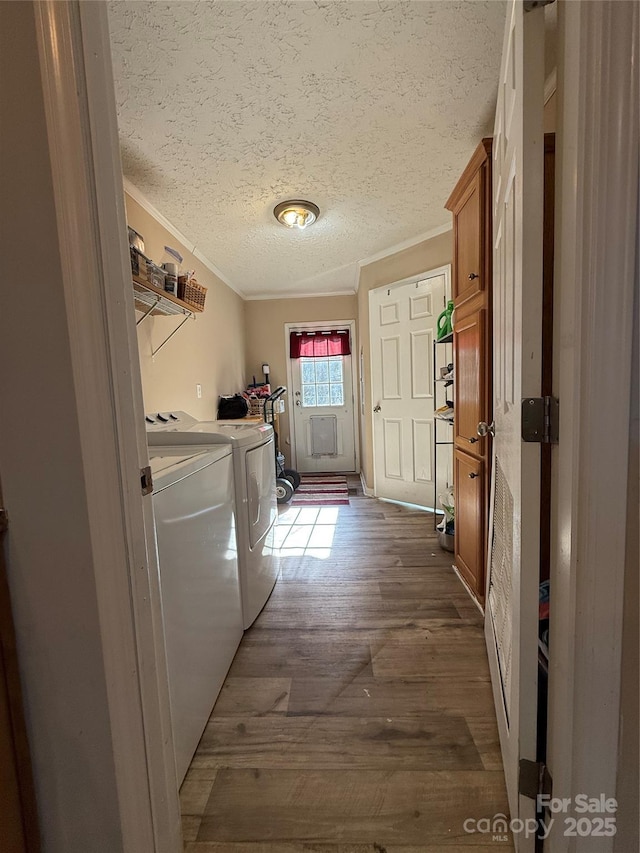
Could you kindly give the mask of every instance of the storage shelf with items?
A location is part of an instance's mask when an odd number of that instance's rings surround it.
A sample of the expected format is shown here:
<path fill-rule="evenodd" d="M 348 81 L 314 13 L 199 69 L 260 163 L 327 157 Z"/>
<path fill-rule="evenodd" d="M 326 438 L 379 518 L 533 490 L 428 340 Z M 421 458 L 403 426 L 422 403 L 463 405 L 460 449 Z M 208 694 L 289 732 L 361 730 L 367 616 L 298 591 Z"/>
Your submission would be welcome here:
<path fill-rule="evenodd" d="M 195 318 L 196 314 L 203 312 L 207 289 L 201 285 L 190 275 L 180 275 L 178 264 L 170 263 L 160 266 L 144 255 L 144 242 L 138 233 L 129 227 L 130 254 L 135 308 L 143 314 L 135 323 L 139 325 L 150 316 L 173 316 L 182 315 L 183 319 L 152 352 L 153 357 L 172 338 L 188 319 Z M 181 262 L 182 258 L 176 251 L 165 247 L 172 259 Z"/>
<path fill-rule="evenodd" d="M 184 315 L 182 320 L 162 341 L 157 347 L 152 348 L 151 355 L 155 356 L 159 351 L 178 331 L 190 318 L 195 318 L 195 313 L 193 307 L 157 287 L 149 282 L 143 281 L 133 276 L 134 300 L 136 309 L 142 311 L 142 316 L 135 322 L 138 327 L 148 316 L 159 316 Z"/>
<path fill-rule="evenodd" d="M 142 280 L 135 276 L 132 276 L 135 306 L 137 310 L 145 312 L 145 316 L 165 316 L 183 314 L 193 315 L 197 310 L 193 306 L 174 296 L 147 281 Z M 145 317 L 142 317 L 136 322 L 140 323 Z"/>
<path fill-rule="evenodd" d="M 438 459 L 439 451 L 441 458 L 444 451 L 438 448 L 454 447 L 452 428 L 454 423 L 453 389 L 454 381 L 453 348 L 453 333 L 449 332 L 433 342 L 433 374 L 435 412 L 434 417 L 434 508 L 439 507 L 439 495 L 452 485 L 439 476 Z M 434 526 L 437 531 L 441 547 L 453 552 L 454 530 L 454 522 L 446 517 L 438 522 L 438 516 L 434 514 Z"/>

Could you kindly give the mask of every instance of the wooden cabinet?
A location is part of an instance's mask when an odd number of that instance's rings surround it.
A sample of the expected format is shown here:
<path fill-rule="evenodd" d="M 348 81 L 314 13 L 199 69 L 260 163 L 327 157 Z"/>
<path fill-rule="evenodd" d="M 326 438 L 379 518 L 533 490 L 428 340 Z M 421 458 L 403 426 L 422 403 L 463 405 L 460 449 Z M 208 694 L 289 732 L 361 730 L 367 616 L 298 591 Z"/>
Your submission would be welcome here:
<path fill-rule="evenodd" d="M 454 302 L 460 304 L 483 289 L 485 283 L 481 268 L 482 254 L 481 247 L 482 209 L 482 184 L 480 176 L 477 172 L 470 181 L 457 206 L 455 217 L 455 250 L 456 256 L 454 268 L 453 291 Z"/>
<path fill-rule="evenodd" d="M 453 279 L 454 316 L 453 353 L 456 379 L 454 397 L 454 444 L 455 448 L 454 485 L 456 508 L 455 537 L 455 564 L 478 601 L 484 605 L 488 528 L 491 461 L 491 435 L 477 436 L 477 425 L 483 421 L 489 424 L 493 421 L 492 292 L 492 178 L 491 167 L 492 139 L 486 138 L 479 144 L 445 206 L 453 213 L 454 240 Z M 542 335 L 543 349 L 542 395 L 551 394 L 552 313 L 553 309 L 553 235 L 555 139 L 553 134 L 546 134 L 544 150 L 544 290 Z M 548 555 L 550 534 L 548 511 L 543 502 L 541 521 L 541 553 Z M 542 492 L 548 491 L 550 478 L 550 449 L 543 447 Z M 508 294 L 501 310 L 509 310 Z M 548 577 L 548 569 L 543 568 L 541 577 Z"/>
<path fill-rule="evenodd" d="M 477 148 L 445 206 L 453 213 L 454 239 L 453 278 L 453 297 L 455 305 L 453 347 L 456 379 L 454 397 L 454 442 L 455 446 L 454 483 L 456 510 L 455 533 L 455 565 L 479 602 L 484 603 L 491 449 L 489 436 L 482 438 L 477 435 L 478 423 L 492 421 L 491 285 L 492 277 L 491 154 L 492 139 L 484 139 Z"/>
<path fill-rule="evenodd" d="M 484 461 L 456 449 L 454 456 L 454 475 L 456 508 L 455 529 L 455 556 L 457 568 L 471 589 L 477 591 L 478 567 L 483 564 L 486 539 L 486 532 L 484 522 L 486 505 L 485 498 L 487 471 Z"/>
<path fill-rule="evenodd" d="M 481 141 L 461 176 L 445 206 L 453 212 L 454 240 L 453 279 L 453 300 L 457 307 L 475 296 L 488 293 L 490 289 L 492 268 L 491 157 L 492 140 L 488 138 Z"/>
<path fill-rule="evenodd" d="M 490 404 L 487 398 L 487 388 L 488 380 L 485 361 L 487 314 L 486 308 L 482 307 L 468 312 L 460 311 L 461 316 L 456 316 L 456 329 L 454 337 L 454 361 L 457 381 L 454 396 L 454 408 L 455 412 L 454 429 L 455 445 L 460 449 L 478 456 L 484 457 L 486 440 L 478 437 L 477 426 L 479 422 L 487 420 Z"/>

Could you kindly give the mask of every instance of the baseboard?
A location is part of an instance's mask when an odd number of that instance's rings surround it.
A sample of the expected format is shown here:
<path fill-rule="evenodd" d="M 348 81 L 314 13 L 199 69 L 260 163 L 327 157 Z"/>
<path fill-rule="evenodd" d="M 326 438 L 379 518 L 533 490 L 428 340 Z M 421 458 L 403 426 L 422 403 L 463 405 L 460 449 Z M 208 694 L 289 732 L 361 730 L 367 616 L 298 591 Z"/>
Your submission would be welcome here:
<path fill-rule="evenodd" d="M 409 509 L 422 511 L 438 515 L 442 515 L 444 514 L 442 510 L 436 510 L 432 507 L 419 505 L 403 501 L 390 498 L 379 498 L 379 500 L 396 505 L 405 507 Z"/>
<path fill-rule="evenodd" d="M 466 581 L 458 569 L 455 564 L 452 564 L 452 568 L 461 582 L 469 596 L 480 612 L 484 617 L 485 612 L 482 606 L 474 594 Z"/>
<path fill-rule="evenodd" d="M 362 470 L 360 473 L 360 477 L 362 489 L 365 496 L 373 497 L 374 493 L 373 489 L 368 488 L 365 481 Z"/>

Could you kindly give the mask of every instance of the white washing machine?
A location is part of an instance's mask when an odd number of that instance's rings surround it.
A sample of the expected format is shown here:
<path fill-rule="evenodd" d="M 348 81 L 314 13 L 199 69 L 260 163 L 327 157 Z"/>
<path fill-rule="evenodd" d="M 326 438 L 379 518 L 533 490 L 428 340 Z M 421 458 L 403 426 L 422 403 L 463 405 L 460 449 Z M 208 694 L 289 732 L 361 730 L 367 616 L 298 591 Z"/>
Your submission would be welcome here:
<path fill-rule="evenodd" d="M 189 448 L 204 449 L 213 445 L 226 444 L 232 447 L 235 485 L 238 557 L 244 628 L 249 628 L 264 606 L 277 580 L 280 569 L 279 555 L 275 543 L 275 526 L 277 518 L 277 506 L 275 490 L 275 464 L 273 428 L 270 424 L 235 421 L 198 421 L 186 413 L 177 411 L 146 415 L 147 438 L 150 452 L 157 452 L 158 447 L 169 446 L 180 448 L 186 453 Z"/>
<path fill-rule="evenodd" d="M 153 495 L 156 540 L 160 573 L 161 593 L 175 757 L 178 784 L 182 783 L 243 634 L 243 625 L 236 542 L 232 452 L 227 444 L 198 453 L 180 448 L 169 448 L 149 454 L 154 486 Z"/>

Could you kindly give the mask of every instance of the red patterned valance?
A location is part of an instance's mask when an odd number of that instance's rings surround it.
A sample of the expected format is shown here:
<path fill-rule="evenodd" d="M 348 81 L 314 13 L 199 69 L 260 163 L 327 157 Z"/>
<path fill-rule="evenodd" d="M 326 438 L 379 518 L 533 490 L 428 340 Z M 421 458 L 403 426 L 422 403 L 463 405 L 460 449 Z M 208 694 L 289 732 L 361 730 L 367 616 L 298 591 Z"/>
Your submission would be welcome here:
<path fill-rule="evenodd" d="M 329 330 L 325 331 L 290 332 L 290 358 L 319 358 L 331 356 L 343 356 L 351 354 L 350 341 L 350 335 L 348 330 Z"/>

